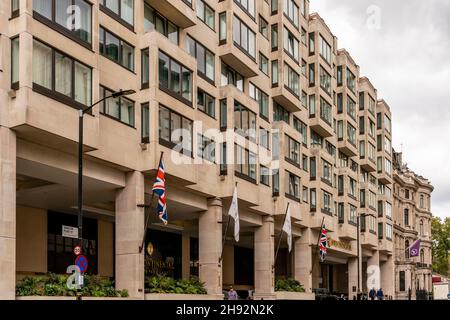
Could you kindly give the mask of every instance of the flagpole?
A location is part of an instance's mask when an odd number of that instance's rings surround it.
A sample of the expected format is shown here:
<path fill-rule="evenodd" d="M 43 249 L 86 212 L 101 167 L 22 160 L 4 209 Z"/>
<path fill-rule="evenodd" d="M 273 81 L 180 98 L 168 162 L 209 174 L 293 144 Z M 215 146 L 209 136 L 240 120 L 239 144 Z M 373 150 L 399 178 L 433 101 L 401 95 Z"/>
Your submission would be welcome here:
<path fill-rule="evenodd" d="M 150 218 L 150 214 L 149 213 L 145 219 L 146 220 L 145 225 L 144 233 L 142 243 L 141 241 L 141 245 L 139 248 L 139 253 L 142 253 L 143 248 L 144 249 L 146 237 L 148 227 Z M 158 171 L 159 169 L 160 164 L 161 164 L 164 152 L 161 152 L 161 153 L 158 165 Z M 150 207 L 153 203 L 155 193 L 152 190 L 152 195 L 150 205 Z M 145 215 L 145 206 L 144 208 L 144 217 Z"/>
<path fill-rule="evenodd" d="M 226 242 L 226 238 L 228 231 L 231 220 L 231 216 L 229 215 L 227 224 L 225 230 L 225 232 L 223 236 L 222 247 L 221 254 L 219 258 L 219 263 L 221 263 L 223 259 L 223 257 L 224 247 Z M 238 184 L 237 180 L 235 183 L 235 187 L 237 188 Z"/>
<path fill-rule="evenodd" d="M 311 275 L 313 275 L 314 265 L 315 267 L 315 261 L 317 254 L 317 249 L 319 246 L 319 244 L 321 236 L 323 226 L 325 218 L 326 217 L 323 217 L 322 222 L 320 226 L 320 230 L 318 236 L 317 244 L 316 247 L 317 247 L 315 252 L 314 253 L 314 259 L 312 261 Z"/>
<path fill-rule="evenodd" d="M 286 221 L 287 215 L 289 209 L 290 203 L 288 202 L 285 214 L 284 220 L 282 226 L 279 237 L 277 247 L 275 254 L 274 262 L 273 267 L 274 270 L 275 268 L 275 267 L 279 251 L 280 246 L 281 244 L 283 231 L 282 229 Z"/>

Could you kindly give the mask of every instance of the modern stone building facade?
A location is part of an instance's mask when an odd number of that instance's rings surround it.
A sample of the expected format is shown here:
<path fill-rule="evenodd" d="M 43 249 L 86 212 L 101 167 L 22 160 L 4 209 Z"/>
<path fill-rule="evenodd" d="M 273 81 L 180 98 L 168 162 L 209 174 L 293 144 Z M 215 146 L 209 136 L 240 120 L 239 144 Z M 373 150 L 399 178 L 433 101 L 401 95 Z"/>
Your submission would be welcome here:
<path fill-rule="evenodd" d="M 90 272 L 115 279 L 118 289 L 128 289 L 132 297 L 143 297 L 145 276 L 161 272 L 180 279 L 198 275 L 211 295 L 220 295 L 230 284 L 239 290 L 254 290 L 254 298 L 274 299 L 274 278 L 283 276 L 298 279 L 309 293 L 319 287 L 351 298 L 380 285 L 387 296 L 394 297 L 394 202 L 391 110 L 368 78 L 360 75 L 360 68 L 347 51 L 338 47 L 338 41 L 319 14 L 310 14 L 308 0 L 112 0 L 6 0 L 0 4 L 0 298 L 14 298 L 16 281 L 25 275 L 52 272 L 63 273 L 72 260 L 73 239 L 61 236 L 62 226 L 76 226 L 78 111 L 120 89 L 134 89 L 136 94 L 99 104 L 84 120 L 85 181 L 83 246 L 90 262 Z M 153 210 L 139 205 L 151 203 L 151 190 L 161 151 L 166 169 L 169 226 L 162 226 Z M 227 214 L 236 182 L 238 187 L 241 232 L 239 244 L 229 235 L 222 241 L 228 219 Z M 285 236 L 276 262 L 274 253 L 288 203 L 292 214 L 293 250 L 288 253 Z M 322 220 L 328 231 L 330 248 L 325 262 L 320 265 L 317 244 Z M 146 214 L 151 216 L 145 252 L 140 252 Z M 417 233 L 400 233 L 412 241 Z"/>
<path fill-rule="evenodd" d="M 432 218 L 431 207 L 431 194 L 434 188 L 427 179 L 410 170 L 402 158 L 402 153 L 394 153 L 394 215 L 395 229 L 394 227 L 396 266 L 396 297 L 399 299 L 415 299 L 418 291 L 432 292 L 432 253 L 431 222 Z M 421 243 L 418 257 L 413 257 L 407 248 L 412 246 L 419 238 Z"/>

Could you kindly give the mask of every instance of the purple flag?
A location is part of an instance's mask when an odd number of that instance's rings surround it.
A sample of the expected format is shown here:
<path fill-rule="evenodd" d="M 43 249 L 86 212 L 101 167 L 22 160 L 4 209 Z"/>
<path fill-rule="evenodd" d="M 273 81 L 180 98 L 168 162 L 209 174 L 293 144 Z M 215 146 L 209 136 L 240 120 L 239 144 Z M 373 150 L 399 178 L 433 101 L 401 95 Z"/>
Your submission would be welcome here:
<path fill-rule="evenodd" d="M 419 238 L 410 248 L 410 257 L 417 257 L 419 256 L 421 241 Z"/>

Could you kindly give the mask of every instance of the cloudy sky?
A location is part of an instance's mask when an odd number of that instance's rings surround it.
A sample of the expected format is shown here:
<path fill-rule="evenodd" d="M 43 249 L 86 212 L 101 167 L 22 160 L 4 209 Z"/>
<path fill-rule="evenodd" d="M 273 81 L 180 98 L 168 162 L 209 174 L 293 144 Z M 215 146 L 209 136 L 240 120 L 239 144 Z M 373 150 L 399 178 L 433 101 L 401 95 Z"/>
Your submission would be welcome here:
<path fill-rule="evenodd" d="M 393 112 L 393 145 L 396 150 L 403 150 L 405 159 L 411 169 L 431 180 L 435 188 L 432 198 L 432 210 L 434 215 L 442 217 L 450 217 L 450 36 L 450 0 L 444 0 L 323 0 L 310 0 L 311 4 L 310 12 L 317 12 L 326 22 L 338 40 L 339 47 L 346 48 L 361 67 L 361 75 L 367 76 L 378 90 L 378 97 L 386 100 Z"/>

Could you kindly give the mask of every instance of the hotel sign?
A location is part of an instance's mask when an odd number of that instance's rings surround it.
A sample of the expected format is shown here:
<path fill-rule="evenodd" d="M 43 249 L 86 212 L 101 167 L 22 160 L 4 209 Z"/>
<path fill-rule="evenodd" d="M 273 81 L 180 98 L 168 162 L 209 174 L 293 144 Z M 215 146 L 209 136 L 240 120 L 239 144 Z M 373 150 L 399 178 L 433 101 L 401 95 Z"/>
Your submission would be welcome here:
<path fill-rule="evenodd" d="M 328 241 L 328 245 L 329 247 L 333 247 L 348 251 L 350 251 L 352 250 L 351 243 L 346 241 L 338 241 L 328 237 L 327 239 Z"/>

